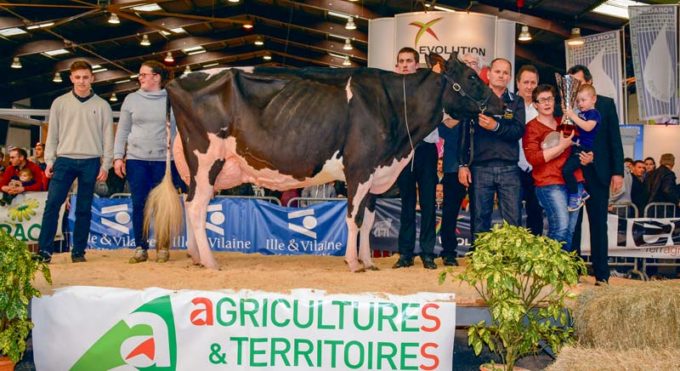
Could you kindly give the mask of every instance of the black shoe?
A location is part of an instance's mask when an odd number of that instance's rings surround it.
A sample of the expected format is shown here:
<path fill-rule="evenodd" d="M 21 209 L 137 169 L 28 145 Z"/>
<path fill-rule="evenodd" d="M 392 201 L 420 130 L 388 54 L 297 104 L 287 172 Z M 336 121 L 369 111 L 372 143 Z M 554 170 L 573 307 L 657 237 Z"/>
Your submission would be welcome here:
<path fill-rule="evenodd" d="M 595 284 L 595 286 L 608 286 L 608 280 L 597 280 Z"/>
<path fill-rule="evenodd" d="M 408 258 L 400 257 L 396 263 L 391 267 L 394 269 L 408 267 L 412 266 L 414 265 L 413 258 Z"/>
<path fill-rule="evenodd" d="M 48 253 L 43 251 L 39 251 L 36 255 L 35 253 L 32 258 L 36 261 L 42 262 L 48 264 L 51 262 L 51 254 Z"/>
<path fill-rule="evenodd" d="M 86 260 L 85 256 L 72 256 L 71 260 L 72 260 L 73 263 L 77 263 L 86 262 Z"/>
<path fill-rule="evenodd" d="M 424 257 L 426 258 L 421 258 L 421 259 L 423 263 L 423 267 L 426 269 L 437 269 L 437 266 L 433 258 L 429 257 Z"/>
<path fill-rule="evenodd" d="M 458 263 L 455 257 L 450 257 L 446 256 L 442 257 L 443 266 L 458 266 Z"/>

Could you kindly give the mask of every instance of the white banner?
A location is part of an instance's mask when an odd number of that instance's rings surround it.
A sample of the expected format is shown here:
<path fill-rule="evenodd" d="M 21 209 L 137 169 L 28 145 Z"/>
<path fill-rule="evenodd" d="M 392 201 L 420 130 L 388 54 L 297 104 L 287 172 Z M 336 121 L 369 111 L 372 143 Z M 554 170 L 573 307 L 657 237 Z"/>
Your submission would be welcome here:
<path fill-rule="evenodd" d="M 19 240 L 29 243 L 37 242 L 40 233 L 43 214 L 47 197 L 47 192 L 27 192 L 17 195 L 8 205 L 0 206 L 0 229 Z M 56 239 L 62 239 L 61 226 L 61 211 L 58 219 L 57 234 Z"/>
<path fill-rule="evenodd" d="M 622 218 L 614 214 L 608 214 L 608 254 L 612 257 L 635 257 L 655 259 L 680 259 L 680 218 Z M 581 250 L 584 255 L 591 255 L 589 227 L 585 209 L 582 226 Z"/>
<path fill-rule="evenodd" d="M 653 6 L 635 6 L 629 7 L 632 56 L 636 81 L 640 118 L 644 120 L 657 119 L 666 120 L 673 116 L 678 116 L 679 107 L 678 97 L 678 39 L 677 30 L 678 24 L 677 15 L 678 7 L 674 5 L 655 5 Z"/>
<path fill-rule="evenodd" d="M 171 370 L 248 370 L 252 369 L 289 370 L 369 369 L 376 370 L 452 370 L 455 323 L 455 303 L 453 294 L 422 293 L 410 296 L 372 295 L 326 295 L 319 291 L 303 289 L 287 294 L 246 291 L 233 292 L 175 291 L 153 288 L 142 291 L 95 287 L 70 287 L 56 291 L 55 295 L 34 299 L 32 306 L 34 359 L 37 370 L 134 370 L 138 369 Z"/>
<path fill-rule="evenodd" d="M 617 30 L 603 33 L 586 36 L 583 37 L 585 43 L 581 46 L 573 47 L 567 45 L 565 40 L 566 61 L 567 69 L 578 64 L 588 67 L 593 77 L 593 84 L 598 94 L 612 98 L 615 102 L 620 122 L 624 122 L 626 119 L 624 108 L 622 57 L 621 42 L 621 32 Z"/>
<path fill-rule="evenodd" d="M 469 53 L 479 56 L 479 68 L 486 66 L 495 58 L 500 57 L 508 59 L 514 64 L 514 22 L 499 20 L 494 16 L 476 13 L 458 12 L 423 12 L 405 13 L 397 15 L 393 18 L 383 18 L 369 21 L 369 55 L 368 66 L 393 71 L 396 61 L 396 53 L 403 47 L 412 47 L 420 53 L 422 65 L 425 61 L 424 56 L 432 52 L 437 53 L 446 58 L 453 52 L 458 52 L 459 56 Z"/>

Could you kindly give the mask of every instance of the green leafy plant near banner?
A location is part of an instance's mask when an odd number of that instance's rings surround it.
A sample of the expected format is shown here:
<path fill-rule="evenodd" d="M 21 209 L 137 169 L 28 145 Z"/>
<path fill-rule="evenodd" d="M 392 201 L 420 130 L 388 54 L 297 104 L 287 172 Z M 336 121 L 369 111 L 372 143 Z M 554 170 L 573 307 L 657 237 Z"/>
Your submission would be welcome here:
<path fill-rule="evenodd" d="M 478 356 L 485 345 L 500 356 L 507 370 L 511 370 L 517 360 L 523 356 L 536 353 L 541 342 L 545 342 L 556 352 L 571 339 L 573 330 L 568 324 L 569 313 L 564 301 L 573 295 L 567 290 L 567 285 L 576 285 L 579 276 L 586 273 L 585 263 L 573 253 L 564 252 L 561 243 L 543 236 L 534 236 L 525 228 L 505 224 L 496 226 L 489 232 L 479 234 L 475 241 L 475 249 L 467 255 L 469 259 L 468 264 L 463 272 L 455 276 L 451 270 L 440 273 L 440 282 L 444 281 L 447 275 L 452 275 L 454 280 L 459 279 L 473 286 L 488 306 L 492 323 L 481 321 L 468 329 L 468 342 Z"/>
<path fill-rule="evenodd" d="M 28 249 L 25 243 L 0 230 L 0 356 L 7 356 L 14 362 L 19 362 L 26 348 L 26 339 L 33 325 L 28 316 L 28 306 L 31 299 L 40 296 L 40 292 L 33 286 L 32 282 L 37 272 L 41 272 L 45 279 L 51 284 L 51 277 L 48 265 L 33 259 L 33 255 Z"/>

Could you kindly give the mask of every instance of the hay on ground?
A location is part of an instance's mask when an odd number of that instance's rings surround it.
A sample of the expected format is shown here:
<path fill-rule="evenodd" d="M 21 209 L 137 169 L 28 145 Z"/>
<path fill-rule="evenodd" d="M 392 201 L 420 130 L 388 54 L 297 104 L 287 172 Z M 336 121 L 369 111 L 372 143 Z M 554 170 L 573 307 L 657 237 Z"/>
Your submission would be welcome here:
<path fill-rule="evenodd" d="M 574 313 L 575 330 L 579 343 L 583 346 L 614 350 L 626 350 L 632 348 L 643 349 L 647 348 L 656 349 L 675 348 L 677 353 L 680 348 L 680 284 L 676 282 L 650 282 L 642 285 L 621 287 L 612 286 L 595 289 L 583 292 L 579 298 L 579 302 Z"/>
<path fill-rule="evenodd" d="M 545 369 L 548 371 L 590 371 L 594 370 L 603 371 L 637 371 L 660 370 L 676 370 L 680 369 L 680 352 L 676 349 L 671 348 L 655 349 L 637 349 L 619 350 L 615 351 L 611 350 L 577 347 L 564 347 L 554 363 Z"/>

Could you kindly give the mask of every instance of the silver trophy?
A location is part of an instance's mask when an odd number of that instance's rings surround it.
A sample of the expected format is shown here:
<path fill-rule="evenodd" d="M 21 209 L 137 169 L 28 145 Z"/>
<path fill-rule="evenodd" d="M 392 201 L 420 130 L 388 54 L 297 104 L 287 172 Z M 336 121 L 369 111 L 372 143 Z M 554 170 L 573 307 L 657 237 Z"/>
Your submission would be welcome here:
<path fill-rule="evenodd" d="M 581 84 L 581 82 L 569 75 L 562 76 L 558 73 L 555 73 L 557 88 L 560 94 L 561 100 L 561 106 L 563 114 L 561 122 L 557 130 L 563 132 L 565 136 L 569 136 L 574 128 L 574 123 L 567 117 L 566 113 L 574 108 L 578 91 Z"/>
<path fill-rule="evenodd" d="M 557 132 L 551 132 L 541 143 L 541 149 L 546 149 L 554 147 L 559 144 L 560 135 L 558 132 L 560 132 L 567 138 L 575 128 L 574 124 L 566 115 L 567 110 L 572 110 L 576 102 L 576 98 L 581 82 L 569 75 L 562 76 L 558 73 L 555 73 L 557 88 L 561 97 L 562 119 L 557 128 Z"/>

